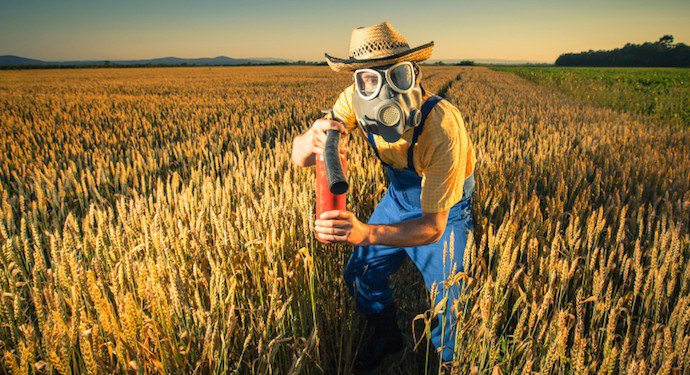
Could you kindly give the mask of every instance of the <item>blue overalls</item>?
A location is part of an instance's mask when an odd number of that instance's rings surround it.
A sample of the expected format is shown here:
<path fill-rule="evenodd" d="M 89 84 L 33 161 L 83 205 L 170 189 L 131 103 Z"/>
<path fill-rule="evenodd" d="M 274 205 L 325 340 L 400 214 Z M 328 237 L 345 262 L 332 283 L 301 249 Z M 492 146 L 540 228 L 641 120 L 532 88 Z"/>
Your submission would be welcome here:
<path fill-rule="evenodd" d="M 389 287 L 389 276 L 399 268 L 405 256 L 409 256 L 416 266 L 422 273 L 428 291 L 432 294 L 432 287 L 435 283 L 437 293 L 434 307 L 447 295 L 448 300 L 443 313 L 438 315 L 438 323 L 431 333 L 431 341 L 437 349 L 443 347 L 442 358 L 444 362 L 452 360 L 455 338 L 456 311 L 451 311 L 452 302 L 459 296 L 459 284 L 455 283 L 449 287 L 444 287 L 442 283 L 446 279 L 455 265 L 455 272 L 463 272 L 463 255 L 469 231 L 473 224 L 471 208 L 475 184 L 473 172 L 464 182 L 462 199 L 450 209 L 446 228 L 440 240 L 434 243 L 421 246 L 407 247 L 395 247 L 378 245 L 364 246 L 355 246 L 345 270 L 345 280 L 351 293 L 355 298 L 357 309 L 366 314 L 378 313 L 393 302 L 392 293 Z M 414 147 L 428 114 L 441 97 L 434 95 L 426 100 L 422 108 L 422 122 L 415 128 L 408 154 L 408 167 L 404 169 L 396 169 L 382 161 L 387 171 L 390 181 L 388 190 L 375 209 L 367 224 L 392 224 L 421 217 L 422 213 L 420 199 L 422 178 L 414 171 L 413 158 Z M 380 159 L 372 134 L 367 132 L 369 141 Z M 454 232 L 454 252 L 450 255 L 450 246 L 451 232 Z M 446 258 L 444 263 L 444 243 L 447 243 Z"/>

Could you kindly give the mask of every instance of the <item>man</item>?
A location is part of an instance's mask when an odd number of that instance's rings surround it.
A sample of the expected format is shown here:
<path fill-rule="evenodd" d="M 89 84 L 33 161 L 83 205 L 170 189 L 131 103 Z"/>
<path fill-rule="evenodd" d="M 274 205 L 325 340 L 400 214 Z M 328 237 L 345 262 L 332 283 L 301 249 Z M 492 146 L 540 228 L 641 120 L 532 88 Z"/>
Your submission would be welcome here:
<path fill-rule="evenodd" d="M 345 280 L 359 310 L 365 314 L 374 332 L 367 344 L 357 352 L 356 369 L 372 369 L 388 354 L 398 351 L 403 345 L 389 283 L 389 277 L 408 255 L 422 273 L 428 290 L 436 299 L 434 305 L 448 298 L 430 340 L 439 351 L 443 362 L 452 361 L 454 348 L 456 312 L 450 308 L 459 291 L 459 284 L 443 285 L 451 273 L 463 271 L 463 256 L 468 234 L 473 224 L 471 208 L 474 186 L 474 169 L 476 158 L 459 110 L 449 102 L 426 92 L 420 85 L 421 72 L 417 62 L 430 58 L 433 42 L 411 49 L 405 40 L 387 21 L 373 26 L 356 28 L 352 33 L 348 60 L 325 55 L 328 63 L 335 72 L 352 73 L 355 82 L 341 93 L 333 108 L 332 116 L 316 120 L 310 129 L 293 139 L 292 161 L 301 166 L 313 166 L 315 156 L 322 154 L 328 128 L 347 134 L 359 127 L 384 165 L 390 180 L 390 187 L 365 225 L 349 211 L 327 211 L 315 221 L 315 234 L 325 242 L 355 245 L 345 271 Z M 449 255 L 452 240 L 453 251 Z"/>

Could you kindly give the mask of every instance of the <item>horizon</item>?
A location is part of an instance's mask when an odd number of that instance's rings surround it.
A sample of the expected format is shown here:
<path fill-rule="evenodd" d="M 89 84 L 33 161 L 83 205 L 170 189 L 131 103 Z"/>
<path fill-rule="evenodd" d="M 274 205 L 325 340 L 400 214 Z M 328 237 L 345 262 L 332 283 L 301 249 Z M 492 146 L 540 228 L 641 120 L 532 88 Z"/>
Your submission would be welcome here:
<path fill-rule="evenodd" d="M 310 0 L 301 0 L 298 5 L 267 1 L 224 3 L 212 0 L 192 4 L 155 1 L 145 4 L 131 2 L 105 3 L 72 0 L 56 4 L 42 0 L 31 3 L 9 0 L 0 5 L 0 55 L 11 55 L 46 61 L 121 60 L 140 60 L 173 57 L 186 59 L 225 56 L 237 59 L 279 59 L 322 62 L 325 52 L 337 57 L 346 57 L 352 28 L 388 21 L 415 47 L 433 40 L 436 44 L 430 60 L 519 60 L 540 63 L 552 63 L 562 53 L 619 48 L 628 43 L 652 42 L 667 34 L 673 35 L 676 42 L 686 42 L 690 37 L 687 21 L 690 17 L 690 2 L 671 0 L 655 3 L 613 0 L 601 2 L 588 1 L 575 4 L 562 1 L 547 3 L 530 0 L 517 4 L 501 0 L 488 3 L 456 3 L 443 0 L 430 7 L 415 3 L 384 2 L 373 4 L 357 1 L 346 4 L 323 4 Z M 339 15 L 332 19 L 327 14 Z"/>
<path fill-rule="evenodd" d="M 0 57 L 15 57 L 54 63 L 78 62 L 127 61 L 145 61 L 159 59 L 186 59 L 184 60 L 203 59 L 228 58 L 236 60 L 264 60 L 268 62 L 272 60 L 279 63 L 285 62 L 289 64 L 298 62 L 313 63 L 321 63 L 326 64 L 326 60 L 302 60 L 284 59 L 280 57 L 237 57 L 224 55 L 212 56 L 185 57 L 173 56 L 163 56 L 138 59 L 128 59 L 130 58 L 109 60 L 107 59 L 94 59 L 72 60 L 47 60 L 35 59 L 31 57 L 7 54 L 0 54 Z M 463 57 L 461 58 L 455 58 L 439 59 L 431 58 L 420 62 L 422 65 L 440 61 L 442 62 L 465 61 L 495 61 L 518 62 L 526 61 L 528 63 L 551 64 L 546 62 L 523 60 L 501 59 L 485 59 L 480 57 L 474 58 L 469 58 Z"/>

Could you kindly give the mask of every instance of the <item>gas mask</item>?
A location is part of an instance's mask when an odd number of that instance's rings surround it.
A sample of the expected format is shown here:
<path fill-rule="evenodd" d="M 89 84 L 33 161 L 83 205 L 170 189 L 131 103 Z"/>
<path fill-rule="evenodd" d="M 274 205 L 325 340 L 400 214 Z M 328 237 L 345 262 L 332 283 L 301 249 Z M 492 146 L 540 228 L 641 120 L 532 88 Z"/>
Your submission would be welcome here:
<path fill-rule="evenodd" d="M 355 88 L 352 103 L 359 122 L 365 131 L 380 135 L 389 143 L 393 143 L 399 140 L 404 132 L 419 125 L 422 117 L 421 108 L 423 101 L 421 88 L 415 79 L 415 68 L 411 62 L 401 62 L 387 68 L 359 69 L 354 72 Z"/>

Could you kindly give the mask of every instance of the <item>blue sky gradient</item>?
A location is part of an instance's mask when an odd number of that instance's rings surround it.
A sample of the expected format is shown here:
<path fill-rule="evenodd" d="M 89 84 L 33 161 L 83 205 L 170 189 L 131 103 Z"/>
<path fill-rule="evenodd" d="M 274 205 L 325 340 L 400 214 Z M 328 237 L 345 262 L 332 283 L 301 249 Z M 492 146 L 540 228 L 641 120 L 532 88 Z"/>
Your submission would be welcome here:
<path fill-rule="evenodd" d="M 673 34 L 677 40 L 690 45 L 690 1 L 671 0 L 649 1 L 630 0 L 626 1 L 506 1 L 502 0 L 409 2 L 391 1 L 349 1 L 331 2 L 306 0 L 290 1 L 134 1 L 68 0 L 62 1 L 0 0 L 0 55 L 9 54 L 45 60 L 134 59 L 172 56 L 192 58 L 224 55 L 237 58 L 268 57 L 322 61 L 324 52 L 346 58 L 351 29 L 387 20 L 414 46 L 433 40 L 436 44 L 432 59 L 489 58 L 553 62 L 560 53 L 620 47 L 629 42 L 653 41 L 665 34 Z"/>

